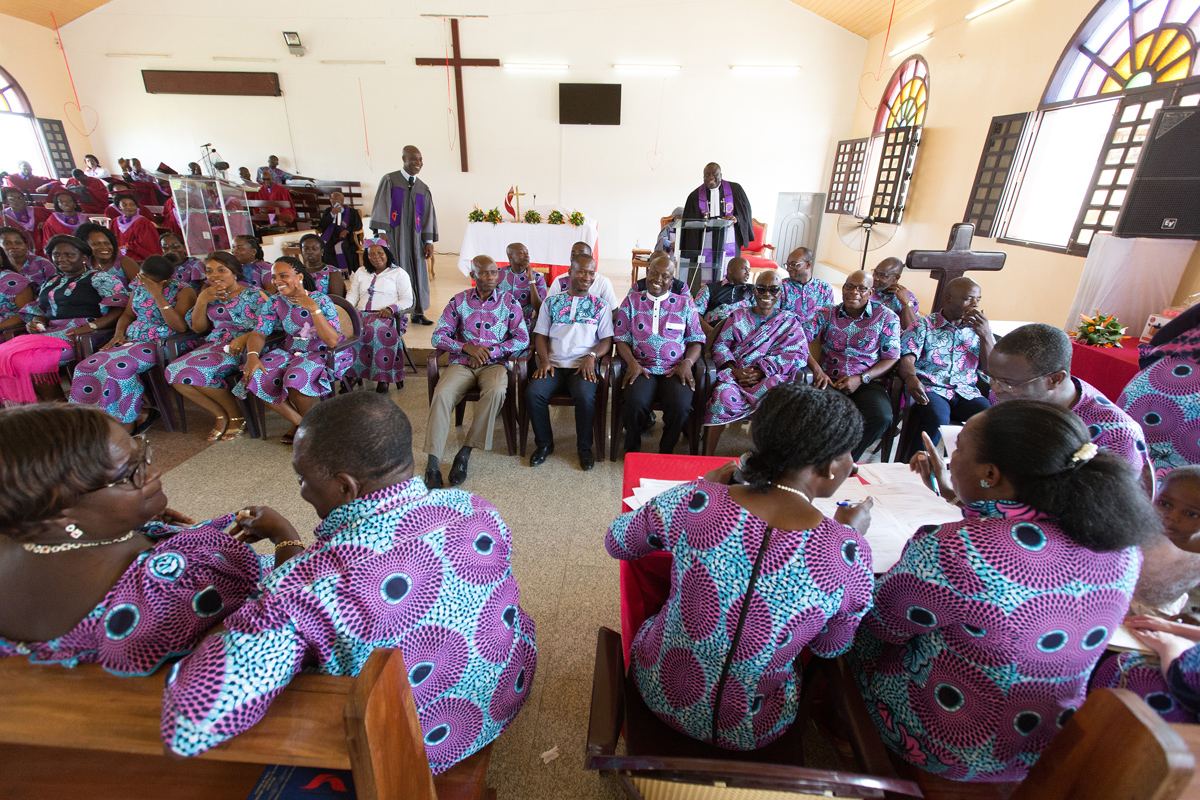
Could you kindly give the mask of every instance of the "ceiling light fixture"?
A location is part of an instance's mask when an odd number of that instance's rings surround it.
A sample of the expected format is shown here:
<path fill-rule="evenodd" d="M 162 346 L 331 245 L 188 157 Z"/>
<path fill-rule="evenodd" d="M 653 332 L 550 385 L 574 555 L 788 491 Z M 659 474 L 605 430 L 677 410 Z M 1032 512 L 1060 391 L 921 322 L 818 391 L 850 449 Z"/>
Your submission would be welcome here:
<path fill-rule="evenodd" d="M 504 62 L 503 67 L 508 70 L 521 71 L 565 71 L 569 69 L 569 65 L 565 64 L 543 64 L 521 63 L 512 63 Z"/>
<path fill-rule="evenodd" d="M 613 70 L 624 72 L 667 75 L 670 74 L 677 74 L 681 69 L 680 65 L 648 65 L 626 64 L 613 64 Z"/>
<path fill-rule="evenodd" d="M 275 58 L 257 57 L 237 57 L 213 56 L 212 60 L 220 62 L 276 62 L 279 60 Z"/>
<path fill-rule="evenodd" d="M 1013 0 L 994 0 L 994 1 L 966 15 L 965 20 L 971 20 L 977 18 L 1012 1 Z"/>
<path fill-rule="evenodd" d="M 320 60 L 319 63 L 333 65 L 384 65 L 388 62 L 381 60 Z"/>
<path fill-rule="evenodd" d="M 932 38 L 932 33 L 926 34 L 916 40 L 894 49 L 887 54 L 890 58 L 912 49 L 928 41 Z"/>
<path fill-rule="evenodd" d="M 770 65 L 732 65 L 730 68 L 734 74 L 757 75 L 785 75 L 798 73 L 802 68 L 798 66 Z"/>
<path fill-rule="evenodd" d="M 281 32 L 289 51 L 292 55 L 300 57 L 304 56 L 306 51 L 301 42 L 300 35 L 296 32 Z"/>
<path fill-rule="evenodd" d="M 139 53 L 106 53 L 105 56 L 111 58 L 171 58 L 171 54 Z"/>

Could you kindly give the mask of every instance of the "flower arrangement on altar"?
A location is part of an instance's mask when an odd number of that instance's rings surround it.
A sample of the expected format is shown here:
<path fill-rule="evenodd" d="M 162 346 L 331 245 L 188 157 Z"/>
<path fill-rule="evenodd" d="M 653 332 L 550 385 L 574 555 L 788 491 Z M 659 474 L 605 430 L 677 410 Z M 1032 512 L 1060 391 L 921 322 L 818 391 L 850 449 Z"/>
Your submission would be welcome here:
<path fill-rule="evenodd" d="M 539 224 L 542 220 L 540 213 L 532 209 L 528 209 L 525 213 L 523 218 L 525 223 L 530 224 Z"/>
<path fill-rule="evenodd" d="M 470 213 L 469 211 L 468 218 L 469 222 L 481 222 L 485 221 L 486 217 L 485 213 L 476 205 Z"/>
<path fill-rule="evenodd" d="M 1121 347 L 1121 340 L 1127 329 L 1120 324 L 1115 315 L 1103 316 L 1097 308 L 1092 318 L 1082 313 L 1080 324 L 1077 330 L 1068 332 L 1076 341 L 1084 344 L 1102 347 Z"/>
<path fill-rule="evenodd" d="M 565 218 L 561 211 L 556 209 L 550 212 L 547 218 L 547 222 L 550 224 L 559 225 L 564 224 Z"/>
<path fill-rule="evenodd" d="M 578 227 L 583 225 L 585 221 L 585 217 L 581 212 L 575 211 L 567 218 L 569 223 L 573 226 Z"/>
<path fill-rule="evenodd" d="M 503 216 L 498 207 L 495 207 L 487 212 L 483 220 L 495 225 L 503 221 Z"/>

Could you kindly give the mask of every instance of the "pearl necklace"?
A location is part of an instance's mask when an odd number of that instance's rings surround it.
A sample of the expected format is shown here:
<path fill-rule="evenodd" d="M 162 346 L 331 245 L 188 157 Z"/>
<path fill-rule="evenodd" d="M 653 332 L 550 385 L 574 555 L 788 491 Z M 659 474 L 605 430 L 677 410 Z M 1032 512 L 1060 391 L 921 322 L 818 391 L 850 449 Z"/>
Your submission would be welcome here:
<path fill-rule="evenodd" d="M 776 483 L 772 483 L 774 487 L 799 496 L 801 497 L 811 504 L 811 498 L 805 493 L 803 491 Z"/>
<path fill-rule="evenodd" d="M 56 545 L 44 545 L 29 543 L 23 544 L 23 548 L 28 552 L 38 554 L 50 554 L 64 552 L 78 549 L 116 544 L 130 540 L 134 535 L 136 531 L 131 531 L 123 536 L 110 540 L 82 542 L 69 542 Z"/>

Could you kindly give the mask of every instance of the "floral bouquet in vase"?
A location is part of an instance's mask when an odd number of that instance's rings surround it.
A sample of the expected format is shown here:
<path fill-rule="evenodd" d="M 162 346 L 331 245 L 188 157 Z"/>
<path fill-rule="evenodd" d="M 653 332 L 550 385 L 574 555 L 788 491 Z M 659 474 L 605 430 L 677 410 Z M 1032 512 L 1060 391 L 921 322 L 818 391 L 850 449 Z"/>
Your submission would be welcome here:
<path fill-rule="evenodd" d="M 470 213 L 469 211 L 468 218 L 469 222 L 482 222 L 486 220 L 486 214 L 476 205 Z"/>
<path fill-rule="evenodd" d="M 542 220 L 540 213 L 532 209 L 528 209 L 525 213 L 523 217 L 525 223 L 532 224 L 539 224 Z"/>
<path fill-rule="evenodd" d="M 501 212 L 498 207 L 495 207 L 487 212 L 484 218 L 484 220 L 495 225 L 503 221 L 503 217 Z"/>
<path fill-rule="evenodd" d="M 1076 341 L 1084 344 L 1102 347 L 1121 347 L 1121 340 L 1127 329 L 1120 324 L 1115 315 L 1103 316 L 1097 308 L 1092 317 L 1082 314 L 1078 329 L 1067 333 Z"/>
<path fill-rule="evenodd" d="M 577 227 L 582 226 L 585 222 L 585 216 L 580 212 L 574 211 L 567 219 L 571 225 Z"/>
<path fill-rule="evenodd" d="M 556 209 L 550 212 L 547 218 L 547 222 L 550 224 L 559 225 L 564 224 L 565 218 L 561 211 Z"/>

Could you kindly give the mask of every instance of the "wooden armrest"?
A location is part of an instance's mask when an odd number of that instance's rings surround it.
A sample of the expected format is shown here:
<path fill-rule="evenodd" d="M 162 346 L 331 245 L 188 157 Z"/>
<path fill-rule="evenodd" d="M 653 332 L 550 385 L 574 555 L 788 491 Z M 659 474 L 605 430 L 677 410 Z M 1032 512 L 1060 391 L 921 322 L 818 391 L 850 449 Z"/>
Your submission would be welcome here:
<path fill-rule="evenodd" d="M 427 367 L 427 377 L 429 402 L 432 406 L 433 395 L 440 376 L 439 358 L 448 352 L 442 349 L 434 349 L 427 357 L 426 365 Z"/>
<path fill-rule="evenodd" d="M 584 769 L 593 769 L 593 756 L 615 756 L 617 743 L 624 721 L 625 690 L 623 654 L 620 634 L 602 626 L 598 632 L 591 701 L 591 707 L 585 753 Z"/>

